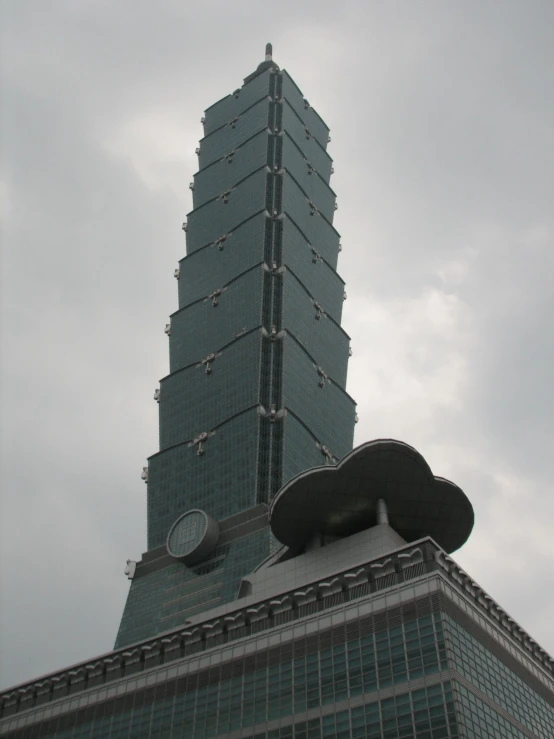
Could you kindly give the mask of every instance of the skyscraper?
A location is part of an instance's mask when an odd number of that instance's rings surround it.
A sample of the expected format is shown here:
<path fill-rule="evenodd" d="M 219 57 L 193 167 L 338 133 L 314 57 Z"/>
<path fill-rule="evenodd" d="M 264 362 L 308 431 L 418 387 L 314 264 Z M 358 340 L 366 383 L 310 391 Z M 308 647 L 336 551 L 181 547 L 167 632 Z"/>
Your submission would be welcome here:
<path fill-rule="evenodd" d="M 433 474 L 421 454 L 403 442 L 380 439 L 351 450 L 356 407 L 345 391 L 348 338 L 339 326 L 344 287 L 336 272 L 339 238 L 331 223 L 336 200 L 328 185 L 332 164 L 325 150 L 329 131 L 288 75 L 273 62 L 269 46 L 265 60 L 240 88 L 205 111 L 205 135 L 199 146 L 200 169 L 193 182 L 194 209 L 186 221 L 187 253 L 178 268 L 179 308 L 166 327 L 170 346 L 170 372 L 154 395 L 160 406 L 160 450 L 143 470 L 148 500 L 148 544 L 140 563 L 127 562 L 131 588 L 114 651 L 9 690 L 0 696 L 0 735 L 16 738 L 251 737 L 258 739 L 345 737 L 440 739 L 461 737 L 551 739 L 554 735 L 554 662 L 449 555 L 465 543 L 473 526 L 473 508 L 460 487 Z"/>
<path fill-rule="evenodd" d="M 345 285 L 336 272 L 340 236 L 332 226 L 336 197 L 329 185 L 333 162 L 326 151 L 330 131 L 285 71 L 280 73 L 268 46 L 265 60 L 241 87 L 206 110 L 203 122 L 205 135 L 197 151 L 200 168 L 191 184 L 194 208 L 185 221 L 187 254 L 178 267 L 179 307 L 165 328 L 169 338 L 170 372 L 154 395 L 159 403 L 160 451 L 152 456 L 143 473 L 147 483 L 148 551 L 136 569 L 116 643 L 117 648 L 182 624 L 189 615 L 234 598 L 242 579 L 272 552 L 266 506 L 286 479 L 325 460 L 337 461 L 352 448 L 355 406 L 345 389 L 350 340 L 340 326 Z M 165 546 L 170 528 L 183 513 L 199 508 L 221 531 L 217 543 L 196 567 L 184 567 L 168 554 Z M 175 531 L 174 537 L 192 536 L 203 515 L 197 514 Z"/>

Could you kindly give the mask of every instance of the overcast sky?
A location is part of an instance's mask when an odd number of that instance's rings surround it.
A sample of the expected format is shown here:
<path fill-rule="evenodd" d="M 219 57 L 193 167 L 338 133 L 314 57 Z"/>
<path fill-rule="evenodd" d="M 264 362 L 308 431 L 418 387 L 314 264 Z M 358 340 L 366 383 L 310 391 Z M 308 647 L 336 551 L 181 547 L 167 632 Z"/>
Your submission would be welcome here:
<path fill-rule="evenodd" d="M 273 41 L 275 61 L 286 69 L 331 128 L 338 210 L 335 222 L 344 243 L 338 270 L 348 285 L 343 324 L 353 340 L 348 389 L 359 405 L 356 443 L 386 436 L 415 445 L 437 474 L 452 479 L 469 495 L 477 514 L 474 534 L 454 557 L 547 651 L 554 652 L 554 327 L 554 149 L 553 138 L 554 2 L 537 0 L 301 1 L 216 0 L 194 4 L 188 0 L 0 0 L 2 91 L 0 205 L 2 224 L 2 377 L 1 388 L 2 446 L 0 683 L 3 688 L 112 649 L 129 585 L 123 573 L 126 558 L 139 559 L 146 546 L 146 487 L 139 477 L 147 456 L 157 451 L 157 410 L 152 391 L 168 370 L 167 317 L 178 305 L 173 269 L 186 250 L 181 224 L 192 205 L 188 185 L 194 173 L 203 109 L 238 87 L 263 58 L 265 42 Z"/>

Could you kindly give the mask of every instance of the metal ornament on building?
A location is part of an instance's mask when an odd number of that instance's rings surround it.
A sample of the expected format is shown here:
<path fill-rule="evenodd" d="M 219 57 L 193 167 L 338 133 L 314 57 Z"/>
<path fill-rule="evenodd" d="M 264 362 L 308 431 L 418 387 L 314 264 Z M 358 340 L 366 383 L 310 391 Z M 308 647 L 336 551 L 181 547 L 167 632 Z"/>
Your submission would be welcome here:
<path fill-rule="evenodd" d="M 216 358 L 220 356 L 222 352 L 212 352 L 202 359 L 198 366 L 204 366 L 206 375 L 212 373 L 212 365 Z"/>
<path fill-rule="evenodd" d="M 208 432 L 202 432 L 190 442 L 188 444 L 189 447 L 196 447 L 196 452 L 197 456 L 202 456 L 205 452 L 205 445 L 209 438 L 215 435 L 215 431 Z"/>

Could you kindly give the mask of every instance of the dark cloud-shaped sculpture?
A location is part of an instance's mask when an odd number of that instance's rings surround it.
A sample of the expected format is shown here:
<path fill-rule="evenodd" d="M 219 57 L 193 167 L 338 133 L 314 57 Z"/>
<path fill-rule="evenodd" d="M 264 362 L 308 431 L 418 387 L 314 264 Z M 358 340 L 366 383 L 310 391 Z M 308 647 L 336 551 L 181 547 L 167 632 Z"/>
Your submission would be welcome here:
<path fill-rule="evenodd" d="M 368 442 L 354 449 L 335 466 L 324 466 L 309 470 L 294 477 L 279 491 L 270 508 L 271 530 L 278 540 L 289 547 L 297 549 L 305 545 L 318 533 L 334 537 L 348 536 L 377 524 L 377 501 L 382 498 L 386 503 L 390 526 L 408 542 L 427 536 L 432 537 L 446 552 L 451 553 L 464 544 L 473 528 L 474 516 L 472 505 L 462 490 L 452 482 L 434 475 L 423 457 L 413 448 L 403 442 L 386 439 Z"/>

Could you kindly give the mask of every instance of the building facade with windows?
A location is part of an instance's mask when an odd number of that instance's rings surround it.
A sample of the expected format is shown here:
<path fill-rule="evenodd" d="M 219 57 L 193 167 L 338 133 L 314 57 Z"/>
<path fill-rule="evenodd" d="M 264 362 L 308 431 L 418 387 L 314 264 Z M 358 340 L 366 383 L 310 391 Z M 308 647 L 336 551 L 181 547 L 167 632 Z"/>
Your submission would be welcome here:
<path fill-rule="evenodd" d="M 211 737 L 266 739 L 341 737 L 404 739 L 506 738 L 551 739 L 554 735 L 554 661 L 449 555 L 465 543 L 473 526 L 473 508 L 461 489 L 433 473 L 418 451 L 400 441 L 380 439 L 352 449 L 355 405 L 345 389 L 349 342 L 340 325 L 344 285 L 336 271 L 340 242 L 332 223 L 336 197 L 329 186 L 328 129 L 288 75 L 273 62 L 269 46 L 265 60 L 241 87 L 207 110 L 199 150 L 200 169 L 192 182 L 194 209 L 186 220 L 187 255 L 176 270 L 180 305 L 168 324 L 170 371 L 154 394 L 160 409 L 160 448 L 142 472 L 147 485 L 148 547 L 140 562 L 127 562 L 130 591 L 113 651 L 5 691 L 0 696 L 0 735 L 16 739 L 201 739 Z"/>

